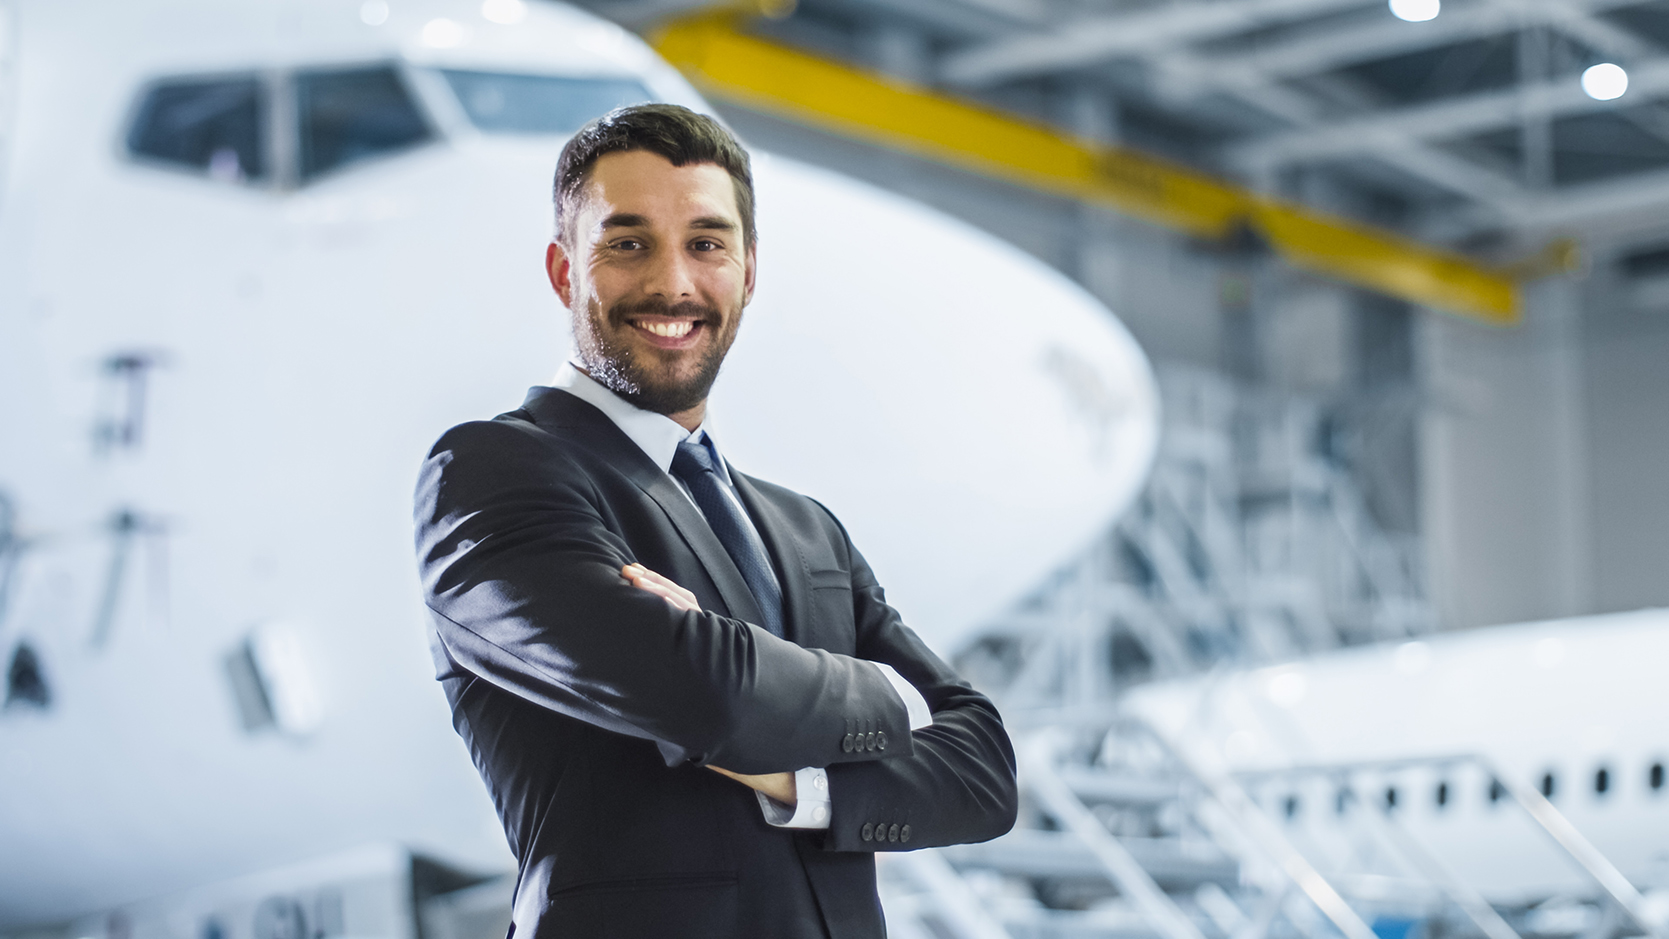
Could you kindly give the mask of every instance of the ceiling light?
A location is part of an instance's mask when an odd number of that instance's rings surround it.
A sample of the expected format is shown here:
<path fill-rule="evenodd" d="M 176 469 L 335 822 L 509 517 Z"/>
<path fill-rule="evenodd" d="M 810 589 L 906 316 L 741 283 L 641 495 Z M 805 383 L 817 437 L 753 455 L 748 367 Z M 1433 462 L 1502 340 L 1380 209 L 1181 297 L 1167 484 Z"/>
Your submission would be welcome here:
<path fill-rule="evenodd" d="M 465 39 L 465 28 L 451 19 L 436 18 L 425 24 L 421 36 L 423 43 L 431 48 L 450 48 L 458 45 Z"/>
<path fill-rule="evenodd" d="M 527 9 L 525 0 L 484 0 L 481 10 L 482 17 L 492 22 L 505 25 L 512 25 L 519 22 L 525 17 Z"/>
<path fill-rule="evenodd" d="M 1628 75 L 1621 66 L 1611 63 L 1602 63 L 1586 69 L 1581 76 L 1581 86 L 1584 92 L 1596 100 L 1612 100 L 1620 97 L 1626 92 L 1628 85 Z"/>
<path fill-rule="evenodd" d="M 1441 8 L 1441 0 L 1389 0 L 1389 8 L 1393 15 L 1402 20 L 1409 22 L 1422 22 L 1432 20 L 1439 15 Z"/>

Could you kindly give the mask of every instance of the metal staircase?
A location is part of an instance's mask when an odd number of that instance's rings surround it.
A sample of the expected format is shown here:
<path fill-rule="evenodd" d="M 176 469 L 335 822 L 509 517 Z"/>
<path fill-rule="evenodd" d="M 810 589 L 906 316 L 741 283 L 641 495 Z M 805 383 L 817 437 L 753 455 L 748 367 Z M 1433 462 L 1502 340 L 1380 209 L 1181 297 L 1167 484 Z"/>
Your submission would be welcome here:
<path fill-rule="evenodd" d="M 1146 490 L 1125 517 L 1041 588 L 994 620 L 957 659 L 962 671 L 983 688 L 1000 692 L 1009 708 L 1058 707 L 1069 701 L 1105 702 L 1117 688 L 1154 678 L 1179 677 L 1221 665 L 1241 666 L 1277 662 L 1335 647 L 1421 635 L 1436 627 L 1425 593 L 1418 539 L 1386 530 L 1376 522 L 1356 477 L 1326 442 L 1339 433 L 1327 410 L 1316 401 L 1242 388 L 1214 373 L 1172 366 L 1158 373 L 1166 410 L 1159 455 Z"/>
<path fill-rule="evenodd" d="M 1515 782 L 1478 757 L 1453 755 L 1387 764 L 1307 766 L 1238 774 L 1211 769 L 1213 761 L 1166 741 L 1141 722 L 1123 718 L 1085 722 L 1082 710 L 1019 734 L 1023 815 L 1014 832 L 987 843 L 880 857 L 881 887 L 891 933 L 898 936 L 1034 939 L 1399 939 L 1414 932 L 1429 939 L 1665 938 L 1663 916 L 1535 787 Z M 1586 877 L 1591 889 L 1496 908 L 1406 826 L 1385 783 L 1418 768 L 1453 774 L 1462 766 L 1490 784 L 1520 825 Z M 1329 819 L 1320 829 L 1294 825 L 1295 795 L 1321 787 L 1329 793 Z"/>
<path fill-rule="evenodd" d="M 1393 766 L 1295 767 L 1234 776 L 1201 741 L 1165 738 L 1117 705 L 1123 690 L 1148 681 L 1279 662 L 1341 646 L 1409 638 L 1433 630 L 1417 540 L 1379 526 L 1357 475 L 1328 440 L 1340 431 L 1320 402 L 1241 387 L 1211 372 L 1172 368 L 1160 372 L 1167 425 L 1146 493 L 1124 519 L 1043 587 L 994 621 L 956 660 L 963 673 L 997 699 L 1021 751 L 1022 817 L 1014 832 L 992 842 L 881 858 L 881 885 L 892 934 L 908 937 L 1156 937 L 1160 939 L 1607 939 L 1660 932 L 1644 898 L 1541 794 L 1465 754 L 1423 761 L 1448 773 L 1462 765 L 1516 810 L 1525 842 L 1561 854 L 1592 886 L 1498 910 L 1420 841 L 1397 808 Z"/>

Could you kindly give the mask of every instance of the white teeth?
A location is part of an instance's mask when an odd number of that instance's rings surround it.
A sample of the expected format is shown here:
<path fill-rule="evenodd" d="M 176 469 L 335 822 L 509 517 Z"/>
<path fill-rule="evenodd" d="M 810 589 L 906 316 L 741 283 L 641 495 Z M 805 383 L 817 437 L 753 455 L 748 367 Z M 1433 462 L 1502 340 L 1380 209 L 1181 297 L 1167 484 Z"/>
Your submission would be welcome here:
<path fill-rule="evenodd" d="M 639 323 L 640 327 L 658 336 L 673 338 L 678 338 L 688 334 L 693 327 L 694 323 L 686 321 L 669 323 Z"/>

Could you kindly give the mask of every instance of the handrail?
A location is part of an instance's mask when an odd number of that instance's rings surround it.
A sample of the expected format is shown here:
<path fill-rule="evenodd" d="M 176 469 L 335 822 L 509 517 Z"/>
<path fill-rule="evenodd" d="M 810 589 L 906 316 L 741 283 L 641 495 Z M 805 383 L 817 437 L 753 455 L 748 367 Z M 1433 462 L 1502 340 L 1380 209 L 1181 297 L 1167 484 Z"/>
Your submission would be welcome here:
<path fill-rule="evenodd" d="M 1144 722 L 1136 721 L 1136 725 L 1202 785 L 1208 795 L 1223 808 L 1249 839 L 1340 931 L 1348 939 L 1378 939 L 1377 935 L 1331 884 L 1279 830 L 1275 824 L 1236 782 L 1226 774 L 1209 772 Z"/>
<path fill-rule="evenodd" d="M 1487 757 L 1472 752 L 1231 772 L 1207 766 L 1184 748 L 1173 744 L 1147 722 L 1127 716 L 1112 724 L 1148 737 L 1168 759 L 1182 770 L 1182 779 L 1199 785 L 1201 803 L 1192 814 L 1209 828 L 1217 841 L 1241 841 L 1240 853 L 1260 852 L 1290 886 L 1298 888 L 1346 939 L 1377 939 L 1376 934 L 1320 871 L 1287 838 L 1278 825 L 1239 783 L 1242 778 L 1262 780 L 1394 771 L 1419 766 L 1473 765 L 1502 787 L 1549 838 L 1651 939 L 1669 939 L 1669 933 L 1648 914 L 1644 898 L 1631 882 L 1558 808 L 1534 787 L 1509 780 Z M 1022 783 L 1041 806 L 1090 850 L 1121 894 L 1133 902 L 1166 939 L 1204 939 L 1201 930 L 1088 808 L 1058 767 L 1064 732 L 1056 728 L 1037 732 L 1021 747 Z M 1490 939 L 1523 939 L 1480 892 L 1464 881 L 1388 814 L 1376 813 L 1365 802 L 1360 817 L 1429 883 L 1449 898 Z"/>
<path fill-rule="evenodd" d="M 1644 898 L 1628 879 L 1539 791 L 1505 779 L 1481 756 L 1476 760 L 1574 860 L 1608 893 L 1648 936 L 1666 939 L 1664 930 L 1657 926 L 1647 912 Z"/>
<path fill-rule="evenodd" d="M 1371 828 L 1414 865 L 1429 880 L 1435 883 L 1482 931 L 1488 939 L 1523 939 L 1520 935 L 1477 890 L 1460 878 L 1402 827 L 1385 814 L 1367 810 L 1361 814 Z"/>
<path fill-rule="evenodd" d="M 887 855 L 886 859 L 888 867 L 901 866 L 934 899 L 933 908 L 948 929 L 959 939 L 1012 939 L 1011 935 L 995 916 L 988 911 L 980 899 L 941 854 L 935 848 Z"/>
<path fill-rule="evenodd" d="M 1159 886 L 1140 864 L 1090 811 L 1054 769 L 1054 762 L 1058 752 L 1058 735 L 1043 732 L 1033 738 L 1023 750 L 1023 784 L 1044 808 L 1089 848 L 1122 894 L 1133 901 L 1168 939 L 1206 939 L 1201 930 Z"/>
<path fill-rule="evenodd" d="M 1669 939 L 1669 935 L 1647 912 L 1644 898 L 1620 870 L 1582 834 L 1570 820 L 1536 789 L 1513 781 L 1484 756 L 1474 753 L 1459 753 L 1428 757 L 1404 757 L 1382 760 L 1345 762 L 1336 764 L 1308 764 L 1292 767 L 1246 771 L 1237 775 L 1258 779 L 1287 779 L 1297 776 L 1333 775 L 1369 771 L 1389 771 L 1416 766 L 1470 764 L 1477 766 L 1514 798 L 1536 824 L 1625 912 L 1646 935 L 1659 939 Z M 1148 727 L 1148 732 L 1163 745 L 1169 747 L 1160 734 Z"/>

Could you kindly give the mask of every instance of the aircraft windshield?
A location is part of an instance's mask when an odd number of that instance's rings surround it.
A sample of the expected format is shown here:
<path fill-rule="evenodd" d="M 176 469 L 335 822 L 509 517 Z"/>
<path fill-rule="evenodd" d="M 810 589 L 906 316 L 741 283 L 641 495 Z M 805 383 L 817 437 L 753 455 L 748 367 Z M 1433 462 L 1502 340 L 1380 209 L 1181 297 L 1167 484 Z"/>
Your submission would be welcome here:
<path fill-rule="evenodd" d="M 300 137 L 300 177 L 304 182 L 326 171 L 367 158 L 412 147 L 429 139 L 432 134 L 395 70 L 386 66 L 355 69 L 310 71 L 298 74 L 295 85 Z"/>
<path fill-rule="evenodd" d="M 486 133 L 570 135 L 590 120 L 618 106 L 653 101 L 653 96 L 641 83 L 631 78 L 564 77 L 454 70 L 442 70 L 472 123 Z"/>
<path fill-rule="evenodd" d="M 211 177 L 227 181 L 255 180 L 265 176 L 264 141 L 265 108 L 259 81 L 252 75 L 231 77 L 179 80 L 157 84 L 146 92 L 126 142 L 131 153 L 160 162 L 207 171 Z"/>

